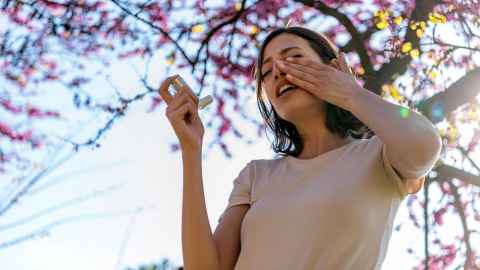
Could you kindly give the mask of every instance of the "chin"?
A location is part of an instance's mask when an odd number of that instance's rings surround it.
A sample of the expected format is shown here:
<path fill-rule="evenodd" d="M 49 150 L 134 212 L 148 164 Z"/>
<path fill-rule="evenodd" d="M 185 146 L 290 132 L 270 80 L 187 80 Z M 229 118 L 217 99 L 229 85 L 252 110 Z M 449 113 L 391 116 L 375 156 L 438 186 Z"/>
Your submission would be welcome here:
<path fill-rule="evenodd" d="M 321 100 L 304 91 L 300 91 L 294 95 L 288 97 L 288 99 L 282 100 L 277 103 L 276 110 L 277 114 L 283 119 L 290 122 L 294 123 L 299 119 L 303 119 L 306 117 L 316 117 L 323 114 L 323 108 L 325 105 L 324 101 Z"/>

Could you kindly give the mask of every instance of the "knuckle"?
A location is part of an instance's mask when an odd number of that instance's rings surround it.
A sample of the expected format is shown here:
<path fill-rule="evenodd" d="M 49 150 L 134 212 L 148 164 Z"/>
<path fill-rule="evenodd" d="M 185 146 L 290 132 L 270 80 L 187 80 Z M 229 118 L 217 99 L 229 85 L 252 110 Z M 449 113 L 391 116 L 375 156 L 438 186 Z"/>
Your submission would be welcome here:
<path fill-rule="evenodd" d="M 175 100 L 177 100 L 177 102 L 183 101 L 184 99 L 184 94 L 182 93 L 177 93 L 174 97 Z"/>
<path fill-rule="evenodd" d="M 189 101 L 193 102 L 194 103 L 198 102 L 197 101 L 195 95 L 193 93 L 189 93 L 188 97 L 189 95 Z"/>
<path fill-rule="evenodd" d="M 196 101 L 192 103 L 193 108 L 196 109 L 198 108 L 199 104 L 199 103 L 200 102 Z"/>
<path fill-rule="evenodd" d="M 194 108 L 193 101 L 189 100 L 186 105 L 188 109 L 194 110 L 192 109 Z"/>
<path fill-rule="evenodd" d="M 173 120 L 175 120 L 176 119 L 178 115 L 178 111 L 174 112 L 173 111 L 170 115 L 170 119 Z"/>

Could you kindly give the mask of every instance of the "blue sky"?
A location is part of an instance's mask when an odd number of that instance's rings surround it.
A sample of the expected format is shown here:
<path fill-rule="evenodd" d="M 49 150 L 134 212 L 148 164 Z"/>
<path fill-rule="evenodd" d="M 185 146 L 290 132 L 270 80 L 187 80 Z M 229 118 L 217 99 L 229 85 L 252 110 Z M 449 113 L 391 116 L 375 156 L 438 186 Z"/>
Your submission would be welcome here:
<path fill-rule="evenodd" d="M 65 201 L 113 186 L 118 186 L 115 190 L 37 219 L 29 223 L 1 233 L 1 239 L 11 239 L 21 234 L 66 217 L 88 214 L 128 212 L 123 215 L 68 223 L 52 228 L 50 236 L 22 243 L 4 250 L 0 254 L 0 264 L 7 269 L 62 269 L 68 264 L 70 269 L 114 269 L 118 265 L 124 266 L 150 262 L 166 257 L 182 265 L 181 246 L 181 230 L 182 168 L 179 152 L 170 153 L 170 143 L 177 140 L 164 114 L 164 106 L 153 113 L 145 113 L 149 103 L 142 101 L 132 107 L 123 119 L 117 122 L 101 141 L 102 146 L 94 151 L 85 148 L 62 166 L 44 179 L 42 183 L 63 179 L 61 183 L 27 197 L 0 222 L 1 226 L 28 216 L 36 209 L 40 210 Z M 229 139 L 235 157 L 228 159 L 216 148 L 208 152 L 208 157 L 203 162 L 206 203 L 212 230 L 216 227 L 218 218 L 224 209 L 234 179 L 242 167 L 251 159 L 274 157 L 266 139 L 261 137 L 251 145 Z M 413 259 L 403 252 L 409 246 L 421 246 L 421 231 L 403 228 L 400 234 L 393 234 L 384 269 L 391 269 L 388 265 L 405 264 Z M 138 88 L 131 86 L 138 80 L 132 68 L 136 61 L 114 63 L 111 79 L 125 94 Z M 163 61 L 160 54 L 155 68 L 151 67 L 152 74 L 159 74 L 150 79 L 157 81 L 166 76 Z M 255 106 L 255 99 L 252 94 L 247 104 L 251 115 L 258 115 Z M 408 214 L 403 203 L 395 223 L 406 220 Z M 205 142 L 209 142 L 216 130 L 206 129 Z M 215 105 L 215 101 L 200 115 L 204 119 Z M 76 137 L 87 136 L 96 130 L 90 127 Z M 141 213 L 134 215 L 136 207 L 147 207 Z M 98 83 L 92 86 L 102 90 L 103 86 L 100 78 Z M 184 75 L 188 82 L 192 82 L 188 75 Z"/>
<path fill-rule="evenodd" d="M 113 191 L 65 208 L 8 230 L 0 231 L 0 239 L 8 240 L 56 221 L 73 216 L 98 214 L 107 216 L 103 218 L 80 220 L 54 227 L 48 236 L 15 245 L 0 252 L 0 263 L 2 269 L 49 270 L 64 269 L 67 265 L 70 270 L 83 269 L 114 269 L 157 261 L 164 257 L 171 259 L 178 265 L 182 264 L 181 240 L 182 173 L 180 152 L 171 153 L 170 145 L 176 138 L 164 114 L 164 106 L 153 113 L 146 113 L 149 102 L 141 101 L 131 107 L 124 118 L 120 119 L 102 139 L 100 148 L 93 150 L 83 149 L 58 169 L 43 179 L 42 183 L 61 180 L 56 184 L 26 197 L 0 221 L 0 227 L 27 217 L 33 213 L 59 203 L 114 187 Z M 271 158 L 273 154 L 265 138 L 258 139 L 250 146 L 231 137 L 226 137 L 234 155 L 233 159 L 227 159 L 217 146 L 209 152 L 203 162 L 204 187 L 208 214 L 212 230 L 216 227 L 218 218 L 226 206 L 233 180 L 250 159 Z M 419 252 L 423 250 L 423 231 L 411 227 L 405 200 L 398 212 L 394 225 L 403 224 L 400 233 L 393 233 L 383 269 L 408 269 L 416 260 L 405 252 L 408 246 Z M 114 62 L 104 73 L 110 75 L 110 81 L 125 95 L 134 95 L 140 87 L 134 67 L 141 73 L 144 67 L 142 59 L 133 59 L 128 61 Z M 90 137 L 105 120 L 102 116 L 94 117 L 90 114 L 79 114 L 72 120 L 55 128 L 51 133 L 64 135 L 82 126 L 86 126 L 74 138 L 75 142 Z M 187 71 L 166 70 L 163 52 L 158 52 L 153 59 L 149 72 L 151 85 L 157 85 L 164 77 L 180 72 L 189 83 L 194 82 Z M 65 115 L 73 115 L 68 95 L 63 95 L 61 90 L 41 101 L 64 109 Z M 89 85 L 89 90 L 109 99 L 114 93 L 110 85 L 100 77 Z M 246 104 L 248 111 L 259 119 L 254 96 L 249 95 Z M 204 150 L 217 130 L 206 129 Z M 203 120 L 207 119 L 216 101 L 200 113 Z M 255 130 L 242 126 L 242 131 L 254 138 Z M 447 239 L 452 235 L 445 231 L 441 239 Z M 135 214 L 138 207 L 145 207 L 142 212 Z M 205 89 L 204 94 L 210 94 L 212 89 Z M 450 228 L 458 226 L 454 220 Z M 235 121 L 241 121 L 239 117 L 234 117 Z"/>

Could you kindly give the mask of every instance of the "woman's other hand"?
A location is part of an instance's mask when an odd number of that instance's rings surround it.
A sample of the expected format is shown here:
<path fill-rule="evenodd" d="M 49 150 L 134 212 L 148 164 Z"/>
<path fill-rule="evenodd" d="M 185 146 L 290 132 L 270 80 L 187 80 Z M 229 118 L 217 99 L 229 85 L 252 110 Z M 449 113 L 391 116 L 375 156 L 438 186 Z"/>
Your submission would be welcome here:
<path fill-rule="evenodd" d="M 169 77 L 163 81 L 159 89 L 159 93 L 167 105 L 165 114 L 174 130 L 179 141 L 182 150 L 194 151 L 201 150 L 202 146 L 204 131 L 204 127 L 198 113 L 198 97 L 190 90 L 185 85 L 172 97 L 168 90 L 172 80 L 174 79 L 176 75 Z"/>
<path fill-rule="evenodd" d="M 288 61 L 279 62 L 279 67 L 287 74 L 286 79 L 295 85 L 306 90 L 316 97 L 338 106 L 351 112 L 352 102 L 359 91 L 365 91 L 356 80 L 347 62 L 344 53 L 339 53 L 339 59 L 334 59 L 331 63 L 325 64 L 314 60 L 297 58 L 285 59 Z"/>

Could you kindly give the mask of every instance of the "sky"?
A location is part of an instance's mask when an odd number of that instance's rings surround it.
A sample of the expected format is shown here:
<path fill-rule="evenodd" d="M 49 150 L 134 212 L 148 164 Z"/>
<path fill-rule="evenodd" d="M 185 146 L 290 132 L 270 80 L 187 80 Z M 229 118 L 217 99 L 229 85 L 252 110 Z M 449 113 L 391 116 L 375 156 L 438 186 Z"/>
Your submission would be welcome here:
<path fill-rule="evenodd" d="M 79 220 L 53 227 L 49 235 L 19 244 L 3 250 L 0 254 L 1 269 L 23 269 L 27 270 L 46 269 L 63 269 L 68 264 L 70 269 L 118 269 L 122 267 L 157 261 L 164 257 L 171 259 L 177 265 L 182 264 L 181 235 L 182 170 L 180 152 L 171 153 L 170 144 L 176 140 L 174 133 L 164 115 L 164 106 L 152 113 L 147 113 L 148 103 L 140 102 L 128 111 L 125 117 L 118 121 L 100 142 L 102 146 L 94 151 L 84 148 L 61 166 L 43 179 L 41 183 L 59 183 L 43 189 L 28 196 L 0 222 L 0 227 L 25 218 L 35 210 L 45 209 L 62 202 L 104 190 L 104 194 L 70 206 L 0 233 L 3 240 L 12 239 L 21 234 L 44 226 L 52 222 L 75 216 L 98 214 L 107 216 L 103 218 Z M 207 209 L 212 230 L 216 227 L 218 218 L 224 209 L 235 178 L 242 167 L 251 159 L 273 158 L 267 139 L 259 138 L 251 145 L 229 139 L 234 157 L 228 160 L 217 147 L 209 151 L 202 164 Z M 421 231 L 405 231 L 401 235 L 393 234 L 385 263 L 384 269 L 393 269 L 389 266 L 413 262 L 410 256 L 405 256 L 405 249 L 412 245 L 421 245 Z M 115 63 L 111 75 L 111 81 L 125 89 L 135 89 L 131 84 L 137 80 L 130 63 Z M 398 214 L 396 224 L 409 217 L 403 202 Z M 258 115 L 255 106 L 255 99 L 252 94 L 248 104 L 251 115 Z M 206 129 L 205 142 L 214 136 L 215 130 Z M 152 69 L 152 73 L 161 74 L 164 63 L 161 59 L 158 63 L 159 70 Z M 204 119 L 215 105 L 215 101 L 200 115 Z M 95 128 L 88 128 L 84 133 L 92 135 Z M 143 211 L 135 215 L 137 207 L 145 207 Z M 94 117 L 93 123 L 100 121 Z M 113 186 L 114 190 L 106 191 Z M 110 216 L 117 213 L 124 214 Z"/>
<path fill-rule="evenodd" d="M 79 270 L 89 269 L 116 270 L 145 263 L 156 262 L 163 258 L 169 258 L 176 265 L 182 265 L 181 236 L 182 170 L 180 152 L 171 153 L 170 144 L 177 140 L 164 114 L 164 105 L 152 113 L 146 113 L 150 103 L 142 101 L 133 105 L 123 118 L 116 122 L 100 141 L 101 147 L 94 150 L 84 148 L 42 180 L 37 187 L 38 191 L 26 197 L 0 221 L 0 240 L 9 240 L 52 223 L 66 219 L 65 223 L 52 227 L 49 234 L 2 250 L 0 257 L 2 269 L 30 270 L 59 269 Z M 233 180 L 251 159 L 272 158 L 273 154 L 266 138 L 255 139 L 254 144 L 248 145 L 231 137 L 227 139 L 234 155 L 230 160 L 216 147 L 207 151 L 208 144 L 215 135 L 215 130 L 207 128 L 204 141 L 203 180 L 208 214 L 212 232 L 216 226 L 218 218 L 226 206 L 228 197 L 233 185 Z M 409 246 L 420 252 L 423 250 L 423 232 L 412 228 L 405 200 L 400 207 L 393 227 L 402 224 L 402 231 L 393 233 L 382 269 L 409 269 L 417 260 L 405 251 Z M 137 93 L 140 86 L 136 72 L 144 68 L 142 59 L 133 59 L 126 61 L 116 61 L 104 72 L 110 75 L 110 80 L 125 96 Z M 105 117 L 83 114 L 54 131 L 60 134 L 75 133 L 73 140 L 78 142 L 90 137 L 105 122 Z M 149 72 L 152 85 L 156 85 L 167 76 L 179 72 L 189 83 L 194 81 L 186 71 L 166 70 L 165 56 L 160 51 L 153 60 Z M 67 115 L 74 115 L 67 105 L 71 100 L 57 91 L 54 96 L 41 100 L 64 109 Z M 91 91 L 105 93 L 106 99 L 115 92 L 105 79 L 99 78 L 89 85 Z M 248 112 L 260 119 L 256 108 L 255 97 L 251 94 L 246 104 Z M 66 202 L 66 206 L 46 215 L 38 217 L 30 215 L 54 207 L 62 202 Z M 211 109 L 216 105 L 215 101 L 201 113 L 201 119 L 207 119 Z M 254 138 L 255 131 L 245 128 L 245 132 Z M 43 158 L 54 157 L 56 151 L 52 151 Z M 68 147 L 58 158 L 68 154 Z M 446 232 L 441 236 L 448 239 L 450 235 Z M 211 89 L 205 89 L 203 93 L 208 94 Z M 22 223 L 26 218 L 30 222 Z M 12 227 L 8 224 L 20 224 Z M 454 221 L 451 226 L 457 227 Z"/>
<path fill-rule="evenodd" d="M 168 144 L 176 139 L 161 109 L 154 113 L 145 113 L 146 105 L 138 105 L 114 126 L 102 141 L 102 146 L 94 151 L 87 149 L 81 151 L 62 166 L 44 179 L 43 183 L 63 178 L 62 183 L 27 197 L 6 218 L 11 221 L 17 220 L 27 216 L 34 209 L 44 209 L 58 202 L 75 198 L 90 191 L 102 190 L 112 185 L 122 185 L 114 191 L 64 209 L 14 229 L 2 233 L 2 239 L 9 239 L 29 230 L 43 226 L 57 219 L 85 214 L 104 213 L 133 212 L 125 215 L 67 223 L 52 229 L 50 236 L 18 244 L 2 251 L 0 255 L 0 264 L 3 269 L 63 269 L 67 264 L 71 270 L 82 269 L 120 269 L 116 266 L 129 266 L 156 261 L 164 257 L 171 259 L 178 265 L 182 263 L 181 242 L 181 230 L 182 169 L 179 152 L 171 153 Z M 258 139 L 255 144 L 247 146 L 242 143 L 232 142 L 234 157 L 228 160 L 219 150 L 209 152 L 208 158 L 203 161 L 205 195 L 210 224 L 213 230 L 217 224 L 217 220 L 226 205 L 227 199 L 232 187 L 232 182 L 242 167 L 251 159 L 272 157 L 266 139 Z M 384 269 L 393 269 L 387 265 L 396 265 L 407 262 L 409 257 L 402 255 L 406 247 L 413 244 L 417 245 L 421 236 L 420 231 L 406 233 L 402 230 L 402 236 L 393 234 Z M 406 208 L 400 207 L 396 222 L 407 218 Z M 142 206 L 147 208 L 135 216 L 136 208 Z M 128 66 L 120 77 L 128 77 Z M 206 133 L 215 132 L 207 128 Z M 3 220 L 2 225 L 9 223 Z"/>

